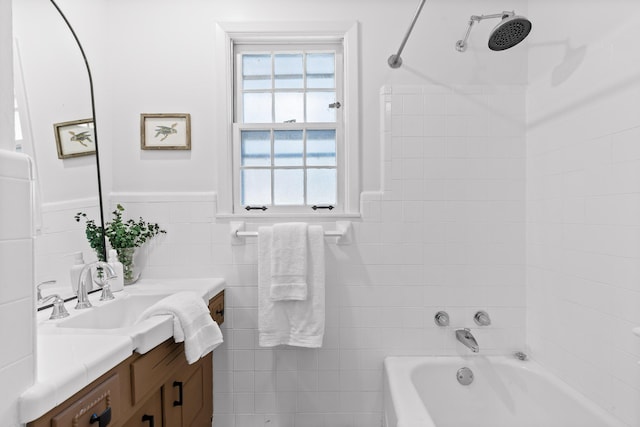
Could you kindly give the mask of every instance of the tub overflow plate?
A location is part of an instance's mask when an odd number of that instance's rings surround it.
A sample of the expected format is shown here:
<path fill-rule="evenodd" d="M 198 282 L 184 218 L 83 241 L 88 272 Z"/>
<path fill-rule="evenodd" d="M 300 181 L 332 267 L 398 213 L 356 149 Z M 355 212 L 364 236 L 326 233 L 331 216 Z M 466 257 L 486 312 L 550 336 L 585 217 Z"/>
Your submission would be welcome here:
<path fill-rule="evenodd" d="M 463 367 L 458 370 L 456 375 L 458 382 L 462 385 L 466 386 L 472 383 L 474 379 L 474 375 L 471 369 L 467 367 Z"/>

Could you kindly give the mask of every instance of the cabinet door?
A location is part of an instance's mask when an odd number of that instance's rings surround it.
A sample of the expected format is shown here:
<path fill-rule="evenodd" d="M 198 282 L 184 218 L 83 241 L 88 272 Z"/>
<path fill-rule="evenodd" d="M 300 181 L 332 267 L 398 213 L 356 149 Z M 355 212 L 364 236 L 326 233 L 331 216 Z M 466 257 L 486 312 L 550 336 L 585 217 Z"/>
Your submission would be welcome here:
<path fill-rule="evenodd" d="M 210 427 L 213 412 L 212 391 L 212 356 L 210 352 L 206 357 L 191 365 L 186 364 L 174 374 L 170 380 L 164 385 L 164 398 L 166 426 L 177 427 Z"/>
<path fill-rule="evenodd" d="M 157 392 L 153 393 L 138 411 L 125 422 L 121 427 L 163 427 L 162 408 L 162 396 L 161 391 L 159 388 Z M 164 424 L 167 426 L 174 426 L 171 424 Z"/>

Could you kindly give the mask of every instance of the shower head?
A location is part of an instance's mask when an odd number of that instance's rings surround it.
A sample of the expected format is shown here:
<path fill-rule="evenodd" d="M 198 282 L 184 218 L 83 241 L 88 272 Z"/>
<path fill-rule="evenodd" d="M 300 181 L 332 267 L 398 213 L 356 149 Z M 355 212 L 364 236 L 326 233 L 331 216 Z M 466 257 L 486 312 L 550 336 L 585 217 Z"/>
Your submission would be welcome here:
<path fill-rule="evenodd" d="M 503 18 L 501 22 L 492 30 L 488 42 L 488 47 L 492 50 L 499 51 L 508 49 L 518 44 L 526 38 L 531 30 L 532 26 L 531 22 L 527 18 L 520 16 L 514 15 L 509 17 Z"/>
<path fill-rule="evenodd" d="M 498 51 L 509 49 L 524 40 L 528 35 L 531 30 L 532 26 L 531 22 L 525 17 L 516 15 L 512 12 L 505 11 L 499 14 L 487 15 L 474 15 L 470 17 L 467 31 L 463 39 L 456 42 L 456 50 L 463 53 L 467 47 L 467 40 L 474 24 L 486 19 L 497 18 L 502 18 L 501 22 L 493 29 L 489 37 L 488 46 L 491 50 Z"/>

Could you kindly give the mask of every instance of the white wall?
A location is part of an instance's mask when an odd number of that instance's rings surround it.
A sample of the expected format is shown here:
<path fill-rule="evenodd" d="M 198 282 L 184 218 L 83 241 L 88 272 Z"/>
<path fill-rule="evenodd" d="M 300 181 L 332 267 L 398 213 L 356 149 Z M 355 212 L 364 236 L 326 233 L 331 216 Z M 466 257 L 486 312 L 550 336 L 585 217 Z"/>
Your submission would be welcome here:
<path fill-rule="evenodd" d="M 33 282 L 33 248 L 31 210 L 31 172 L 30 160 L 24 155 L 0 149 L 0 233 L 0 303 L 0 342 L 5 343 L 0 354 L 0 382 L 6 385 L 0 392 L 0 417 L 2 424 L 11 427 L 18 427 L 17 401 L 20 395 L 34 382 L 35 362 L 35 320 Z M 3 67 L 0 75 L 4 75 Z"/>
<path fill-rule="evenodd" d="M 15 143 L 13 133 L 13 107 L 12 98 L 13 88 L 12 71 L 11 2 L 7 0 L 0 0 L 0 207 L 0 270 L 2 274 L 0 278 L 0 324 L 4 325 L 0 330 L 0 342 L 12 344 L 5 345 L 0 353 L 0 383 L 11 386 L 3 387 L 0 393 L 0 419 L 5 426 L 18 427 L 17 400 L 21 393 L 33 384 L 35 366 L 34 355 L 35 351 L 33 297 L 33 254 L 31 212 L 31 169 L 27 156 L 13 153 Z M 11 324 L 23 325 L 21 328 L 6 327 Z"/>
<path fill-rule="evenodd" d="M 638 141 L 640 134 L 640 54 L 629 46 L 640 34 L 640 4 L 629 1 L 596 2 L 592 1 L 532 2 L 529 6 L 529 14 L 534 23 L 529 61 L 527 168 L 528 236 L 527 337 L 533 356 L 570 384 L 631 426 L 640 426 L 640 341 L 630 330 L 640 324 L 640 145 Z M 569 19 L 578 12 L 583 19 Z"/>
<path fill-rule="evenodd" d="M 86 212 L 89 218 L 98 218 L 99 209 L 96 197 L 87 199 L 75 199 L 62 203 L 45 205 L 42 211 L 42 221 L 41 228 L 34 242 L 34 256 L 35 268 L 34 283 L 55 280 L 57 284 L 51 285 L 46 285 L 41 289 L 44 297 L 58 292 L 64 299 L 73 296 L 70 275 L 70 269 L 74 261 L 74 257 L 77 252 L 82 252 L 84 261 L 88 263 L 97 260 L 97 253 L 90 247 L 85 234 L 85 221 L 76 222 L 74 216 L 79 212 Z"/>
<path fill-rule="evenodd" d="M 153 7 L 143 0 L 109 2 L 108 69 L 96 70 L 99 80 L 108 81 L 109 109 L 113 122 L 107 131 L 112 133 L 106 138 L 112 147 L 113 163 L 119 165 L 112 178 L 113 191 L 216 191 L 216 163 L 217 145 L 226 142 L 214 140 L 216 126 L 225 126 L 216 106 L 224 97 L 216 92 L 215 57 L 215 21 L 312 21 L 335 20 L 360 22 L 361 122 L 362 181 L 364 190 L 380 189 L 380 149 L 378 139 L 378 91 L 384 84 L 524 84 L 526 80 L 526 49 L 518 49 L 497 54 L 485 48 L 488 33 L 493 26 L 491 22 L 477 26 L 471 38 L 469 51 L 462 55 L 454 50 L 454 44 L 464 33 L 470 15 L 514 8 L 525 13 L 526 1 L 486 1 L 480 8 L 477 2 L 436 0 L 427 2 L 403 54 L 404 66 L 396 71 L 387 66 L 387 57 L 397 50 L 414 13 L 418 1 L 350 0 L 311 1 L 283 0 L 268 2 L 253 0 L 226 2 L 161 0 L 154 2 Z M 156 112 L 189 112 L 192 117 L 192 150 L 188 152 L 152 152 L 139 150 L 139 114 Z"/>

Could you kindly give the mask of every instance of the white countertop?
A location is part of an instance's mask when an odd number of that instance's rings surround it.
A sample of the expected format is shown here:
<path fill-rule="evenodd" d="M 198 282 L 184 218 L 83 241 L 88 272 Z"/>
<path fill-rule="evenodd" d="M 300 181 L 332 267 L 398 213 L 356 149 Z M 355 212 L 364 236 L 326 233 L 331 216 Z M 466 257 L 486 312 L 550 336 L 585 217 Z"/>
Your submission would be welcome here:
<path fill-rule="evenodd" d="M 24 423 L 34 420 L 41 416 L 129 357 L 135 351 L 145 353 L 160 343 L 173 336 L 173 324 L 170 316 L 162 316 L 142 322 L 134 328 L 122 329 L 85 329 L 61 328 L 56 325 L 61 321 L 48 320 L 51 309 L 37 312 L 37 349 L 36 353 L 37 367 L 35 384 L 20 396 L 19 403 L 20 420 Z M 143 279 L 119 292 L 114 293 L 115 298 L 126 298 L 130 295 L 167 294 L 183 291 L 194 291 L 207 301 L 224 289 L 225 283 L 223 279 L 215 278 L 198 279 Z M 111 302 L 99 302 L 100 291 L 90 295 L 90 302 L 96 307 L 105 306 Z M 75 300 L 65 303 L 71 318 L 86 310 L 76 311 Z"/>

